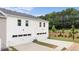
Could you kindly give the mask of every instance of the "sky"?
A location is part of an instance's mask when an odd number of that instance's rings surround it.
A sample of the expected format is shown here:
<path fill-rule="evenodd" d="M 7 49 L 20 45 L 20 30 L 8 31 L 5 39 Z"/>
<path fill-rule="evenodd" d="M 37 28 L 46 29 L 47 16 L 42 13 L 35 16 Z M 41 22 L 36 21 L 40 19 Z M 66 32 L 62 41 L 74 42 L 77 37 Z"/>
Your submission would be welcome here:
<path fill-rule="evenodd" d="M 29 14 L 35 16 L 39 16 L 47 14 L 53 12 L 57 12 L 67 9 L 65 8 L 70 8 L 68 7 L 7 7 L 6 9 L 12 10 L 15 11 L 24 13 Z M 73 7 L 78 10 L 79 10 L 79 7 Z"/>

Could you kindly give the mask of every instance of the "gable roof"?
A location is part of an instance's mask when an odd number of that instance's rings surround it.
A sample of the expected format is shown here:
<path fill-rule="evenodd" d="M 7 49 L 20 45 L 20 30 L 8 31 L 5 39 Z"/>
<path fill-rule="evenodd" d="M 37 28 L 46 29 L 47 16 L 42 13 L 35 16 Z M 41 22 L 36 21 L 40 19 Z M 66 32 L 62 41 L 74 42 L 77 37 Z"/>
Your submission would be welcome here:
<path fill-rule="evenodd" d="M 41 19 L 40 18 L 30 15 L 29 15 L 25 13 L 18 12 L 10 10 L 4 8 L 0 8 L 0 11 L 5 12 L 3 13 L 8 14 L 20 16 L 33 18 L 37 19 Z M 42 18 L 41 20 L 43 20 Z M 45 19 L 44 21 L 46 21 Z"/>
<path fill-rule="evenodd" d="M 10 10 L 4 8 L 0 8 L 0 10 L 6 14 L 16 15 L 26 17 L 34 17 L 34 16 L 23 13 Z"/>
<path fill-rule="evenodd" d="M 1 12 L 0 15 L 0 16 L 4 16 Z"/>

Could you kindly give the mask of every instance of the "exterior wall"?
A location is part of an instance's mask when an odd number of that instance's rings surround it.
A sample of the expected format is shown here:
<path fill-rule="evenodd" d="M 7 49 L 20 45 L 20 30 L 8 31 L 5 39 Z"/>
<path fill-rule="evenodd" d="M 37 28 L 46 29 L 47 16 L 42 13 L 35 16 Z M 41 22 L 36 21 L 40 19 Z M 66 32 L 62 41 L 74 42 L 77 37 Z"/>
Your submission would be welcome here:
<path fill-rule="evenodd" d="M 1 42 L 0 40 L 1 45 L 1 49 L 5 49 L 6 47 L 6 19 L 0 18 L 0 36 Z"/>
<path fill-rule="evenodd" d="M 7 46 L 11 46 L 20 44 L 32 42 L 34 39 L 46 39 L 48 36 L 48 22 L 46 21 L 45 20 L 46 26 L 44 29 L 43 25 L 40 29 L 39 24 L 40 21 L 32 19 L 33 18 L 28 18 L 18 17 L 8 16 L 7 19 Z M 19 35 L 20 34 L 31 34 L 31 36 L 28 36 L 16 37 L 13 38 L 12 35 Z M 17 20 L 20 19 L 21 19 L 22 23 L 21 24 L 23 25 L 19 26 L 17 24 Z M 38 35 L 36 34 L 41 32 L 46 32 L 47 34 L 42 35 Z M 28 20 L 28 22 L 29 26 L 25 26 L 25 21 Z M 42 23 L 45 21 L 41 21 Z"/>
<path fill-rule="evenodd" d="M 0 40 L 0 52 L 1 50 L 1 38 Z"/>
<path fill-rule="evenodd" d="M 48 37 L 48 22 L 43 22 L 45 21 L 37 21 L 34 29 L 35 33 L 34 31 L 35 35 L 35 38 L 39 40 L 40 39 L 47 39 Z M 37 35 L 37 33 L 47 33 L 45 34 L 41 34 Z M 41 26 L 40 28 L 39 24 L 41 22 Z M 44 28 L 43 23 L 45 23 L 45 27 Z"/>

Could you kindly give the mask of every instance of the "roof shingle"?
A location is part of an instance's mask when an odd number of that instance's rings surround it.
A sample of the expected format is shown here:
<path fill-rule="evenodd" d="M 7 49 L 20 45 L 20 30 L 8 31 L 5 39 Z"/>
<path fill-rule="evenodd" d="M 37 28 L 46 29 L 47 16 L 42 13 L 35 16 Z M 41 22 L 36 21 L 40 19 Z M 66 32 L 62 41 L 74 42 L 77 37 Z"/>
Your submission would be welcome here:
<path fill-rule="evenodd" d="M 29 15 L 25 13 L 18 12 L 10 10 L 4 8 L 0 8 L 0 11 L 4 12 L 5 14 L 9 14 L 14 15 L 26 17 L 38 19 L 45 21 L 47 21 L 42 19 L 41 19 L 37 17 L 30 15 Z"/>

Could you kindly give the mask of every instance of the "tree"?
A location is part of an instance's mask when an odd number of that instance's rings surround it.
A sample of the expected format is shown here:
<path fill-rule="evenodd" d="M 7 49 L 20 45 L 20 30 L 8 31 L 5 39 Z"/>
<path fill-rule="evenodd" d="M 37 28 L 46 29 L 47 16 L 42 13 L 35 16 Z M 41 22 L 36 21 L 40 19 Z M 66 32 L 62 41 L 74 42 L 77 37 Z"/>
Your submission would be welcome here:
<path fill-rule="evenodd" d="M 73 40 L 74 40 L 75 28 L 73 24 L 71 30 L 73 36 Z"/>
<path fill-rule="evenodd" d="M 54 26 L 53 24 L 52 31 L 55 32 L 56 32 L 55 24 Z"/>
<path fill-rule="evenodd" d="M 62 32 L 63 34 L 65 31 L 63 27 Z"/>
<path fill-rule="evenodd" d="M 74 19 L 75 25 L 76 23 L 75 28 L 79 28 L 79 10 L 78 10 L 74 8 L 68 8 L 59 12 L 54 12 L 47 14 L 43 16 L 38 16 L 41 18 L 49 21 L 49 28 L 52 29 L 52 27 L 54 24 L 57 29 L 67 28 L 68 29 L 72 27 L 73 23 L 72 23 Z"/>

